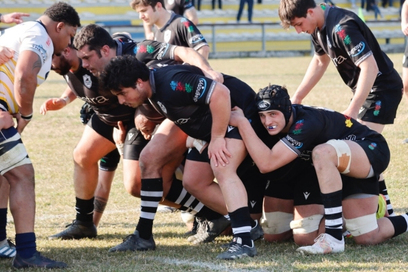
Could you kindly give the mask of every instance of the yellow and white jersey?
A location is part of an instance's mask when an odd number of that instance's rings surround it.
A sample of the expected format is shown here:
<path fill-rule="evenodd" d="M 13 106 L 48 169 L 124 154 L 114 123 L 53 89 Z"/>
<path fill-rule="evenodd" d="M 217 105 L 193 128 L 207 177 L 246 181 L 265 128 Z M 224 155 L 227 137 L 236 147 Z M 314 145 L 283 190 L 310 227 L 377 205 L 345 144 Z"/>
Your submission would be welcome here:
<path fill-rule="evenodd" d="M 54 50 L 52 41 L 43 25 L 40 22 L 35 21 L 31 22 L 27 22 L 11 27 L 1 32 L 0 39 L 0 45 L 14 50 L 14 57 L 4 64 L 0 66 L 0 107 L 5 108 L 11 113 L 18 113 L 18 106 L 14 97 L 14 74 L 19 55 L 22 51 L 29 50 L 37 53 L 42 61 L 42 65 L 37 77 L 37 86 L 43 83 L 48 75 L 51 67 L 52 57 Z"/>

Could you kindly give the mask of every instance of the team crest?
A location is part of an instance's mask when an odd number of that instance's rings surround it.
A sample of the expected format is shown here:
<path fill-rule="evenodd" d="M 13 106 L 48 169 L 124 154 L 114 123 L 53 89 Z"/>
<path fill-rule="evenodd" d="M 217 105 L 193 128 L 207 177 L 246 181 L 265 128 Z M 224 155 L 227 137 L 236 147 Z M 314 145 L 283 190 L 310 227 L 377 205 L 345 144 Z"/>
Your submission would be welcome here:
<path fill-rule="evenodd" d="M 90 75 L 84 75 L 83 78 L 84 85 L 88 88 L 91 88 L 92 86 L 92 81 Z"/>
<path fill-rule="evenodd" d="M 171 35 L 171 30 L 166 30 L 164 33 L 164 42 L 167 43 L 170 41 Z"/>

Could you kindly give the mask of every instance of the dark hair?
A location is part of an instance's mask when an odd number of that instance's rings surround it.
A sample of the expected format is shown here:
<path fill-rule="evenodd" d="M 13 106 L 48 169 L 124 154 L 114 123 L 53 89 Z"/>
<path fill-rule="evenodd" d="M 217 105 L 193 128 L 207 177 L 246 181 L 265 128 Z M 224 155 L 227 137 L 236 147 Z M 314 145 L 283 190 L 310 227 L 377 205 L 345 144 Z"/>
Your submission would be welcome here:
<path fill-rule="evenodd" d="M 44 15 L 48 16 L 51 19 L 56 22 L 62 22 L 71 26 L 74 26 L 81 27 L 79 15 L 78 14 L 74 8 L 68 4 L 64 2 L 57 2 L 45 10 Z"/>
<path fill-rule="evenodd" d="M 280 0 L 280 3 L 278 11 L 279 16 L 281 21 L 281 25 L 285 28 L 289 28 L 291 25 L 292 20 L 296 18 L 305 18 L 307 15 L 307 10 L 311 8 L 315 8 L 316 4 L 314 0 Z"/>
<path fill-rule="evenodd" d="M 100 77 L 100 86 L 102 86 L 104 90 L 110 91 L 115 95 L 122 91 L 122 89 L 127 87 L 136 88 L 136 82 L 139 78 L 143 81 L 149 80 L 150 72 L 147 66 L 143 63 L 137 60 L 135 56 L 129 55 L 114 57 L 105 68 Z"/>
<path fill-rule="evenodd" d="M 151 6 L 155 12 L 155 7 L 157 3 L 161 3 L 162 6 L 165 10 L 165 7 L 164 0 L 132 0 L 130 3 L 131 8 L 135 10 L 136 10 L 137 7 L 144 6 Z"/>
<path fill-rule="evenodd" d="M 89 24 L 81 29 L 75 36 L 74 40 L 74 44 L 75 48 L 80 49 L 86 45 L 88 45 L 90 51 L 94 49 L 101 58 L 100 50 L 103 46 L 107 45 L 111 48 L 115 48 L 116 44 L 112 37 L 110 36 L 109 32 L 102 27 L 95 24 Z"/>

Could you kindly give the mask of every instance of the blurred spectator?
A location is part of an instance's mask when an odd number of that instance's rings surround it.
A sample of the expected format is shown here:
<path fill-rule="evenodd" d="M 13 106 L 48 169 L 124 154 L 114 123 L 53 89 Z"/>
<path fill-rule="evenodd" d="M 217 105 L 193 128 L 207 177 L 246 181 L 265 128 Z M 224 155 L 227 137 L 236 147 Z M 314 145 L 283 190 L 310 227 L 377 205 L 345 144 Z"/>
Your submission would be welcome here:
<path fill-rule="evenodd" d="M 221 11 L 222 7 L 222 0 L 218 0 L 218 7 Z M 216 0 L 212 0 L 212 10 L 216 9 L 215 8 L 215 4 Z"/>
<path fill-rule="evenodd" d="M 239 23 L 239 22 L 246 2 L 248 5 L 248 22 L 251 23 L 252 23 L 252 16 L 253 10 L 254 0 L 240 0 L 239 8 L 237 16 L 237 23 Z"/>

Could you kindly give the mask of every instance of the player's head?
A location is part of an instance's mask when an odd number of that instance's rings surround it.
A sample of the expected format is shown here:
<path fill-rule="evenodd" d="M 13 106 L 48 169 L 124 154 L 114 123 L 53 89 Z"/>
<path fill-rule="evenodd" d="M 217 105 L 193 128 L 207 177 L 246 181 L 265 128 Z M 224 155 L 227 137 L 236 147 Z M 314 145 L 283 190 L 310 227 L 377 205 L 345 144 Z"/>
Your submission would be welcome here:
<path fill-rule="evenodd" d="M 54 54 L 60 54 L 72 41 L 72 39 L 75 35 L 77 28 L 81 26 L 80 21 L 79 15 L 73 7 L 66 3 L 62 2 L 57 2 L 45 10 L 44 14 L 38 19 L 45 27 L 52 41 L 54 48 Z"/>
<path fill-rule="evenodd" d="M 48 16 L 51 19 L 56 22 L 62 22 L 68 25 L 76 27 L 81 27 L 79 15 L 78 14 L 74 8 L 68 4 L 64 2 L 57 2 L 48 8 L 44 11 L 44 15 Z"/>
<path fill-rule="evenodd" d="M 74 61 L 79 62 L 77 57 L 76 54 L 76 50 L 74 49 L 72 43 L 71 45 L 65 48 L 62 53 L 58 55 L 54 54 L 52 60 L 51 70 L 53 70 L 57 73 L 61 75 L 64 75 L 68 73 L 72 67 Z"/>
<path fill-rule="evenodd" d="M 147 100 L 146 88 L 149 84 L 150 71 L 146 65 L 135 58 L 135 56 L 127 55 L 114 57 L 105 68 L 100 78 L 101 84 L 106 91 L 111 91 L 113 94 L 118 96 L 119 103 L 132 107 L 137 107 Z"/>
<path fill-rule="evenodd" d="M 314 0 L 281 0 L 278 12 L 281 22 L 281 23 L 284 28 L 289 28 L 292 24 L 293 26 L 293 20 L 296 18 L 306 18 L 309 9 L 312 9 L 316 7 L 316 4 Z"/>
<path fill-rule="evenodd" d="M 260 90 L 256 95 L 256 104 L 259 112 L 275 110 L 282 112 L 285 120 L 285 126 L 287 125 L 291 116 L 292 112 L 292 106 L 288 92 L 286 88 L 282 86 L 276 85 L 270 85 Z"/>
<path fill-rule="evenodd" d="M 89 24 L 80 30 L 75 37 L 74 41 L 74 45 L 77 50 L 77 54 L 80 59 L 82 59 L 82 66 L 90 71 L 96 76 L 101 72 L 110 60 L 112 58 L 111 53 L 111 48 L 116 48 L 116 44 L 114 40 L 110 35 L 109 32 L 102 27 L 95 24 Z"/>
<path fill-rule="evenodd" d="M 156 6 L 159 2 L 161 6 L 161 7 L 165 8 L 164 0 L 132 0 L 130 3 L 131 8 L 135 10 L 139 9 L 142 7 L 148 7 L 148 6 L 152 7 L 153 11 L 157 10 L 156 9 Z"/>

